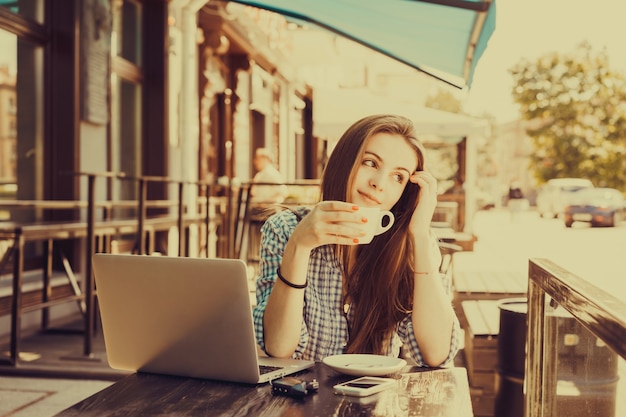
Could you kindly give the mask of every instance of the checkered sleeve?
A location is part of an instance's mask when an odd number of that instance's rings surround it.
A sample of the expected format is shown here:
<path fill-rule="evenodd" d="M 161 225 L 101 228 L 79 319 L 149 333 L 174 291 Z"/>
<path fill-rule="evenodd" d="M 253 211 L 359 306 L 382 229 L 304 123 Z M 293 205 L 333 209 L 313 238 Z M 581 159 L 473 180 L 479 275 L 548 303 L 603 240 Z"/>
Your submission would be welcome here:
<path fill-rule="evenodd" d="M 284 211 L 271 216 L 264 224 L 261 229 L 261 242 L 259 271 L 256 283 L 256 295 L 257 303 L 253 311 L 253 317 L 255 328 L 255 332 L 257 343 L 261 349 L 265 350 L 263 319 L 268 300 L 277 277 L 276 272 L 282 261 L 284 250 L 288 240 L 298 223 L 297 217 L 291 211 Z M 301 337 L 301 345 L 307 337 L 306 328 L 304 325 Z"/>
<path fill-rule="evenodd" d="M 398 325 L 398 334 L 404 344 L 410 348 L 410 355 L 416 362 L 418 366 L 427 366 L 425 363 L 418 344 L 415 338 L 411 314 L 408 314 Z M 452 334 L 449 353 L 442 366 L 451 365 L 460 347 L 461 330 L 459 321 L 455 314 L 454 318 Z M 445 274 L 440 274 L 442 281 L 442 285 L 445 285 Z"/>

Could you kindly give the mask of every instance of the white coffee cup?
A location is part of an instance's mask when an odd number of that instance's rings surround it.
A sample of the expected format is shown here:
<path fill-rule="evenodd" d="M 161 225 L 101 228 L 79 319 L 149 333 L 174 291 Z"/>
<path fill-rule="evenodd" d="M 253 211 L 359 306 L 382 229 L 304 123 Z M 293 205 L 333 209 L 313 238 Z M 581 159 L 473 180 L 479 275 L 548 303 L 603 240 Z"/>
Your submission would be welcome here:
<path fill-rule="evenodd" d="M 394 225 L 395 218 L 392 212 L 387 210 L 382 210 L 377 207 L 359 207 L 358 213 L 368 220 L 358 227 L 362 227 L 366 234 L 359 237 L 359 244 L 366 244 L 372 241 L 373 237 L 381 234 L 389 230 Z M 386 224 L 384 224 L 385 217 L 388 219 Z"/>

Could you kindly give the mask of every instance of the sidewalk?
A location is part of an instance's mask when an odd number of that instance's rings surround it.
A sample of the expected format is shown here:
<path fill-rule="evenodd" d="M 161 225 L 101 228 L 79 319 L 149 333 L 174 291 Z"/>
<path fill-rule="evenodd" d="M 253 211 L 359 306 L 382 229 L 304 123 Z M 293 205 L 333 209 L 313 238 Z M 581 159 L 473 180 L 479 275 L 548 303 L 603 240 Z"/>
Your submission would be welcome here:
<path fill-rule="evenodd" d="M 0 365 L 0 417 L 50 417 L 91 395 L 105 388 L 121 378 L 123 374 L 110 368 L 106 361 L 101 331 L 93 340 L 93 354 L 89 357 L 82 355 L 83 337 L 80 332 L 61 333 L 25 335 L 20 346 L 23 360 L 17 368 L 6 365 Z M 74 328 L 71 322 L 57 328 Z M 76 320 L 82 321 L 82 316 L 77 314 Z"/>
<path fill-rule="evenodd" d="M 499 210 L 495 209 L 488 211 L 480 211 L 475 214 L 473 222 L 473 232 L 477 238 L 472 252 L 459 252 L 454 255 L 454 267 L 460 270 L 477 271 L 506 271 L 524 274 L 526 277 L 528 270 L 528 252 L 527 247 L 536 243 L 519 237 L 521 231 L 528 228 L 528 220 L 537 216 L 534 211 L 520 212 L 514 217 L 506 210 Z"/>
<path fill-rule="evenodd" d="M 46 379 L 19 377 L 0 377 L 0 417 L 50 417 L 110 385 L 112 381 L 56 379 Z"/>

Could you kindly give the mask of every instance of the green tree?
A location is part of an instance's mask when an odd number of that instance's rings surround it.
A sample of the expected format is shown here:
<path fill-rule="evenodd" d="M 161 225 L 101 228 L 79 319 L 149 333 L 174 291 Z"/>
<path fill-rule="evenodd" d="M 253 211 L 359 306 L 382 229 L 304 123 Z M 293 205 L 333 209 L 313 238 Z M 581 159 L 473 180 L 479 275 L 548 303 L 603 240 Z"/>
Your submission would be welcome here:
<path fill-rule="evenodd" d="M 566 177 L 580 177 L 590 179 L 595 185 L 626 189 L 626 82 L 624 74 L 610 70 L 607 52 L 593 52 L 589 43 L 582 43 L 570 54 L 551 53 L 540 57 L 534 62 L 524 59 L 509 70 L 514 79 L 512 94 L 515 101 L 519 105 L 522 118 L 528 120 L 527 133 L 533 142 L 535 150 L 531 157 L 531 169 L 541 184 L 551 178 Z"/>

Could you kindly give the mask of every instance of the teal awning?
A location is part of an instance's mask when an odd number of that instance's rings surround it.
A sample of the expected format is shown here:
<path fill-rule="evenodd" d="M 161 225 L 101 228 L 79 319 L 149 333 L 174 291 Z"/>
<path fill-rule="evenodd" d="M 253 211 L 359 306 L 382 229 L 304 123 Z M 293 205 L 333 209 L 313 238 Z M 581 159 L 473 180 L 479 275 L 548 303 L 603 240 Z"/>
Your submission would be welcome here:
<path fill-rule="evenodd" d="M 476 64 L 486 47 L 489 39 L 495 28 L 495 0 L 265 0 L 261 1 L 247 0 L 231 0 L 238 3 L 273 11 L 293 19 L 312 23 L 353 40 L 456 87 L 461 88 L 470 86 Z"/>

